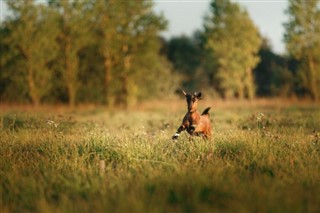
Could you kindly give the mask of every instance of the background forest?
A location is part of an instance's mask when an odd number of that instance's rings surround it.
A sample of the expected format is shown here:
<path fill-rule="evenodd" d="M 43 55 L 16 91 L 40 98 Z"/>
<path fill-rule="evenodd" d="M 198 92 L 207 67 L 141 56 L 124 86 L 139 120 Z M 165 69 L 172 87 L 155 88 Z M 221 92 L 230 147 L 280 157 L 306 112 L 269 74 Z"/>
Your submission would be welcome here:
<path fill-rule="evenodd" d="M 284 25 L 286 31 L 284 37 L 288 55 L 275 54 L 267 38 L 263 38 L 245 10 L 236 3 L 225 0 L 212 0 L 209 12 L 203 20 L 203 28 L 195 32 L 193 36 L 180 36 L 166 40 L 159 35 L 166 29 L 167 21 L 163 15 L 156 14 L 153 10 L 153 2 L 144 0 L 130 1 L 97 0 L 85 1 L 61 0 L 48 0 L 45 4 L 30 0 L 6 1 L 11 14 L 0 24 L 0 70 L 0 94 L 1 102 L 42 104 L 67 103 L 71 106 L 81 103 L 92 103 L 127 107 L 136 103 L 165 95 L 174 95 L 174 91 L 181 87 L 191 91 L 204 90 L 213 98 L 236 99 L 252 99 L 256 97 L 300 97 L 319 101 L 320 91 L 320 1 L 290 0 L 286 13 L 289 19 Z"/>

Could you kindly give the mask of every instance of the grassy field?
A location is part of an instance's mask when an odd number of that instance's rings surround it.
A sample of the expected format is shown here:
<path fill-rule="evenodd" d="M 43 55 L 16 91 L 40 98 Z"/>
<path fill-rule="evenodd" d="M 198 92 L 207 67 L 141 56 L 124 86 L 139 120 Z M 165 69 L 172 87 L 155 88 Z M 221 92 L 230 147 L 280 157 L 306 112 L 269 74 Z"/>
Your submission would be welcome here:
<path fill-rule="evenodd" d="M 244 104 L 207 102 L 199 104 L 202 111 L 209 103 L 213 108 L 211 114 L 213 138 L 207 141 L 197 138 L 190 139 L 184 132 L 176 143 L 170 139 L 178 127 L 185 112 L 185 102 L 180 102 L 171 106 L 152 105 L 126 111 L 106 110 L 102 107 L 91 107 L 74 110 L 50 107 L 37 109 L 26 107 L 1 106 L 0 141 L 0 172 L 1 212 L 320 212 L 320 105 L 299 104 L 249 103 Z"/>

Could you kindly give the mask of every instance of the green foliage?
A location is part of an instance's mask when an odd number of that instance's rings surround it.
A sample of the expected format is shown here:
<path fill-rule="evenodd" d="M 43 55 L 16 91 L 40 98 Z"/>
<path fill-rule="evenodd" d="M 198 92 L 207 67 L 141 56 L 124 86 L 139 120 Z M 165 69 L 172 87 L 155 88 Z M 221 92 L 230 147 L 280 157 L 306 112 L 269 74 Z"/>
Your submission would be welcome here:
<path fill-rule="evenodd" d="M 295 72 L 296 66 L 290 66 L 290 63 L 295 62 L 295 61 L 289 58 L 276 54 L 271 50 L 271 46 L 267 39 L 264 39 L 259 52 L 260 62 L 254 70 L 255 81 L 257 88 L 256 92 L 258 96 L 278 96 L 285 97 L 292 96 L 295 92 L 299 93 L 295 89 L 295 79 L 297 79 Z"/>
<path fill-rule="evenodd" d="M 302 66 L 300 68 L 300 75 L 302 82 L 302 86 L 306 88 L 312 99 L 316 101 L 320 99 L 320 29 L 320 1 L 318 0 L 311 1 L 309 2 L 301 0 L 290 0 L 288 9 L 286 11 L 289 17 L 288 22 L 284 25 L 286 29 L 286 32 L 284 36 L 287 47 L 288 52 L 294 57 L 302 62 Z"/>
<path fill-rule="evenodd" d="M 55 40 L 59 32 L 55 22 L 53 11 L 43 5 L 37 6 L 34 5 L 33 1 L 22 1 L 14 2 L 9 1 L 8 5 L 13 11 L 15 15 L 14 20 L 7 22 L 7 28 L 10 35 L 5 37 L 5 42 L 9 47 L 10 52 L 7 54 L 10 59 L 6 62 L 12 63 L 15 62 L 19 65 L 16 70 L 12 69 L 7 70 L 8 77 L 17 87 L 22 83 L 26 84 L 28 89 L 28 94 L 34 104 L 38 105 L 40 103 L 44 96 L 48 95 L 52 84 L 52 71 L 46 66 L 56 57 L 58 49 Z"/>
<path fill-rule="evenodd" d="M 26 90 L 33 101 L 36 105 L 42 101 L 51 103 L 66 102 L 73 106 L 78 102 L 88 102 L 105 103 L 110 106 L 117 105 L 122 105 L 126 107 L 140 100 L 158 96 L 162 92 L 170 91 L 177 79 L 176 75 L 171 75 L 171 66 L 164 57 L 160 55 L 161 41 L 158 36 L 159 32 L 165 28 L 166 22 L 163 16 L 155 14 L 152 9 L 153 3 L 149 1 L 112 1 L 97 0 L 93 1 L 51 0 L 47 4 L 30 1 L 8 1 L 9 9 L 15 14 L 1 25 L 1 33 L 5 38 L 6 42 L 0 41 L 1 53 L 1 67 L 4 71 L 1 75 L 1 97 L 5 100 L 24 100 Z"/>
<path fill-rule="evenodd" d="M 261 43 L 261 39 L 258 31 L 249 17 L 246 11 L 237 4 L 229 1 L 215 0 L 211 4 L 211 14 L 206 18 L 205 25 L 208 38 L 207 39 L 207 46 L 212 52 L 216 60 L 216 71 L 212 70 L 218 83 L 218 87 L 223 97 L 228 98 L 237 97 L 242 98 L 246 97 L 250 99 L 254 97 L 255 93 L 255 88 L 252 70 L 256 66 L 259 61 L 257 54 Z"/>
<path fill-rule="evenodd" d="M 78 89 L 80 85 L 79 78 L 79 57 L 78 55 L 81 49 L 85 47 L 88 43 L 90 39 L 90 27 L 83 27 L 89 25 L 89 12 L 87 8 L 88 3 L 84 1 L 55 0 L 53 0 L 48 3 L 56 12 L 58 16 L 57 23 L 59 24 L 60 34 L 57 38 L 57 40 L 60 46 L 60 51 L 61 53 L 58 58 L 59 62 L 57 63 L 61 66 L 55 66 L 56 70 L 61 73 L 63 84 L 68 92 L 68 101 L 71 106 L 75 106 L 77 95 Z"/>
<path fill-rule="evenodd" d="M 182 84 L 183 88 L 185 88 L 191 91 L 198 89 L 197 81 L 196 72 L 202 62 L 201 57 L 203 54 L 203 50 L 197 40 L 196 36 L 190 37 L 185 36 L 181 36 L 172 38 L 167 42 L 166 49 L 166 54 L 168 58 L 172 64 L 177 73 L 181 74 L 184 78 Z"/>
<path fill-rule="evenodd" d="M 320 172 L 319 107 L 303 106 L 278 107 L 280 106 L 238 108 L 221 106 L 216 108 L 213 123 L 213 138 L 206 141 L 199 138 L 190 139 L 183 134 L 178 142 L 171 141 L 170 137 L 179 121 L 179 114 L 168 117 L 167 111 L 128 111 L 80 110 L 76 112 L 55 111 L 26 112 L 7 110 L 1 111 L 0 138 L 0 178 L 1 210 L 7 212 L 72 212 L 76 211 L 115 212 L 169 212 L 176 211 L 195 212 L 238 211 L 245 212 L 260 211 L 267 212 L 276 211 L 283 212 L 302 211 L 319 212 Z M 251 128 L 241 129 L 246 122 Z"/>
<path fill-rule="evenodd" d="M 94 0 L 90 1 L 58 0 L 50 0 L 46 2 L 38 2 L 30 0 L 12 1 L 6 0 L 11 15 L 0 24 L 0 82 L 0 101 L 20 103 L 68 103 L 72 106 L 78 103 L 94 103 L 127 107 L 144 100 L 161 97 L 165 94 L 172 94 L 175 89 L 183 87 L 191 91 L 206 90 L 209 96 L 231 98 L 252 98 L 256 95 L 261 96 L 304 96 L 308 94 L 316 101 L 319 93 L 319 42 L 319 0 L 308 4 L 303 1 L 290 1 L 288 10 L 289 20 L 286 26 L 285 38 L 290 56 L 281 56 L 274 53 L 268 44 L 260 45 L 261 41 L 258 31 L 250 19 L 246 11 L 234 2 L 218 0 L 213 0 L 210 7 L 210 12 L 204 21 L 204 30 L 198 30 L 191 37 L 185 36 L 176 37 L 167 41 L 159 37 L 159 33 L 166 28 L 167 23 L 164 17 L 153 12 L 153 2 L 144 0 L 134 1 Z"/>
<path fill-rule="evenodd" d="M 162 82 L 155 76 L 162 76 L 167 79 L 170 75 L 170 71 L 166 65 L 162 66 L 159 61 L 166 63 L 159 55 L 159 44 L 158 33 L 165 28 L 166 23 L 163 17 L 155 14 L 152 10 L 152 2 L 146 1 L 134 1 L 130 2 L 118 1 L 95 1 L 94 6 L 96 11 L 97 29 L 99 41 L 99 53 L 103 56 L 104 72 L 105 102 L 110 105 L 113 102 L 127 106 L 136 99 L 143 94 L 145 89 L 149 90 L 149 96 L 156 90 L 146 87 L 142 88 L 139 83 L 143 80 L 144 84 L 160 86 Z"/>

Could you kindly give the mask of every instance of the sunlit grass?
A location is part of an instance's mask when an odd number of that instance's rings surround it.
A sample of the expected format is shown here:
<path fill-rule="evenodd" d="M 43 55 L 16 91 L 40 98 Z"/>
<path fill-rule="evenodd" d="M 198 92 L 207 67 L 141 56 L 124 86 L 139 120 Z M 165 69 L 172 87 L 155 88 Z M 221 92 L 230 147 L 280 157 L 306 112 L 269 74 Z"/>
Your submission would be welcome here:
<path fill-rule="evenodd" d="M 213 131 L 213 138 L 205 141 L 200 138 L 190 139 L 186 134 L 182 134 L 179 141 L 173 142 L 170 138 L 178 126 L 184 111 L 175 111 L 171 113 L 166 110 L 149 111 L 112 111 L 100 110 L 56 113 L 51 110 L 47 112 L 28 111 L 28 112 L 4 110 L 1 114 L 0 164 L 1 172 L 1 212 L 90 212 L 94 211 L 103 212 L 208 212 L 216 211 L 241 212 L 319 212 L 320 174 L 320 111 L 318 107 L 293 107 L 276 108 L 252 107 L 247 108 L 233 107 L 226 108 L 218 107 L 212 111 Z"/>

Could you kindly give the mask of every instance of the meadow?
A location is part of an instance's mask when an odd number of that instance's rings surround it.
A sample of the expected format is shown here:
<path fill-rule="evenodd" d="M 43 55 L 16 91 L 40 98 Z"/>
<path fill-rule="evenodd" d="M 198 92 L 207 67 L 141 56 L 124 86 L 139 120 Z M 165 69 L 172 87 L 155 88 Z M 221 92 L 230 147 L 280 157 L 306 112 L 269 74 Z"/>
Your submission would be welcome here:
<path fill-rule="evenodd" d="M 320 106 L 316 104 L 268 101 L 264 102 L 220 102 L 210 101 L 198 104 L 201 112 L 208 104 L 212 106 L 211 116 L 213 137 L 206 141 L 200 138 L 190 138 L 186 133 L 182 133 L 178 141 L 172 141 L 171 137 L 179 126 L 186 109 L 185 103 L 181 100 L 172 105 L 164 103 L 150 104 L 128 110 L 108 109 L 101 107 L 80 107 L 73 109 L 62 107 L 44 107 L 36 109 L 24 106 L 1 106 L 0 139 L 0 172 L 1 212 L 320 212 Z"/>

